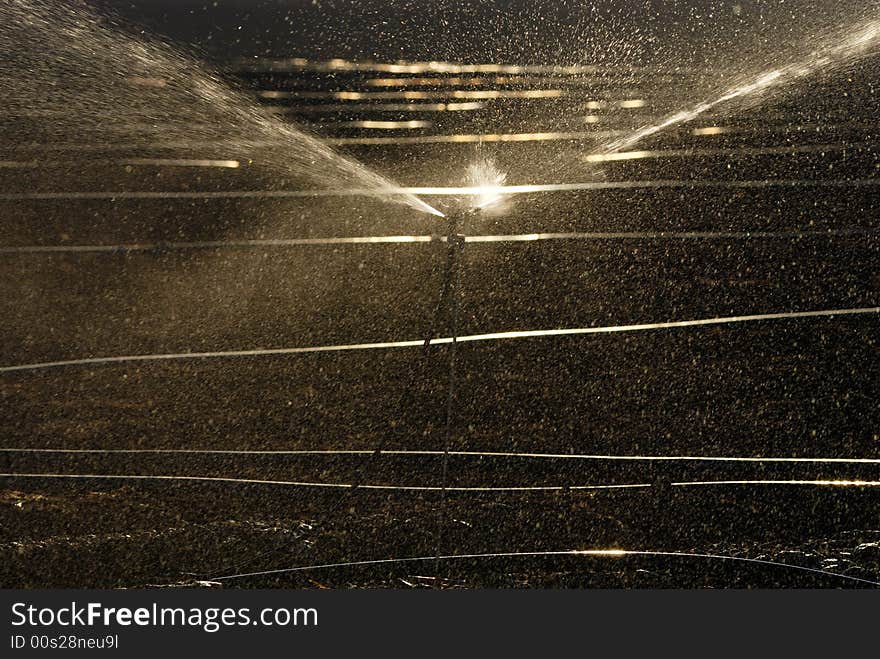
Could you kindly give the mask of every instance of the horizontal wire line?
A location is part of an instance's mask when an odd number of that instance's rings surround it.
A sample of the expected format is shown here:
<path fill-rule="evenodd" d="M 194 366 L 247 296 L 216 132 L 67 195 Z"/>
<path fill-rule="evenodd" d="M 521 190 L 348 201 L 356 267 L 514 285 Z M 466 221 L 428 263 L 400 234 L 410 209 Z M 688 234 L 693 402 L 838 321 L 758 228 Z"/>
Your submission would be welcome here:
<path fill-rule="evenodd" d="M 104 480 L 169 481 L 284 486 L 306 488 L 362 490 L 438 492 L 446 491 L 467 493 L 576 491 L 599 490 L 644 489 L 652 487 L 653 483 L 647 483 L 523 486 L 439 486 L 339 483 L 202 476 L 170 475 L 84 474 L 52 473 L 11 473 L 0 473 L 1 478 Z M 880 487 L 880 481 L 834 479 L 783 479 L 777 480 L 760 479 L 754 480 L 684 481 L 668 483 L 674 487 L 757 485 L 813 486 L 826 487 Z"/>
<path fill-rule="evenodd" d="M 365 484 L 349 483 L 336 483 L 219 477 L 170 475 L 79 474 L 19 473 L 0 473 L 0 478 L 11 478 L 101 480 L 174 481 L 282 486 L 308 488 L 363 490 L 436 492 L 444 491 L 459 492 L 523 492 L 640 489 L 652 487 L 651 483 L 623 484 L 527 486 L 475 486 L 471 487 L 457 486 L 443 487 L 437 486 Z"/>
<path fill-rule="evenodd" d="M 87 253 L 115 253 L 178 250 L 303 247 L 316 246 L 349 245 L 422 244 L 438 241 L 445 241 L 445 237 L 428 235 L 389 235 L 375 236 L 242 240 L 107 244 L 99 245 L 48 245 L 0 246 L 0 254 Z M 577 240 L 745 240 L 856 237 L 880 235 L 880 228 L 852 228 L 842 229 L 773 232 L 761 231 L 718 232 L 714 231 L 664 232 L 579 232 L 479 235 L 466 236 L 465 242 L 477 244 Z"/>
<path fill-rule="evenodd" d="M 678 456 L 648 455 L 559 454 L 547 453 L 464 451 L 449 451 L 447 455 L 459 457 L 582 460 L 607 461 L 660 461 L 705 462 L 772 463 L 835 464 L 880 464 L 880 458 L 831 458 L 797 457 L 707 456 L 684 455 Z M 10 453 L 65 454 L 156 454 L 288 456 L 346 456 L 433 457 L 446 455 L 445 451 L 417 450 L 365 450 L 348 449 L 260 450 L 216 449 L 84 449 L 0 447 L 0 452 Z"/>
<path fill-rule="evenodd" d="M 461 336 L 454 339 L 459 343 L 598 334 L 619 333 L 778 320 L 800 319 L 875 314 L 880 313 L 880 307 L 858 308 L 776 313 L 630 325 L 563 329 L 513 331 Z M 0 367 L 0 373 L 40 370 L 63 367 L 138 362 L 273 356 L 403 348 L 424 346 L 425 340 L 410 340 L 406 341 L 269 349 L 153 354 L 87 358 L 4 366 Z M 452 344 L 452 337 L 431 339 L 430 345 Z"/>
<path fill-rule="evenodd" d="M 736 480 L 670 482 L 671 486 L 685 487 L 696 486 L 759 485 L 777 485 L 810 486 L 855 487 L 880 487 L 880 481 L 836 479 L 781 479 L 777 480 L 769 479 L 757 479 L 753 480 L 742 479 Z"/>

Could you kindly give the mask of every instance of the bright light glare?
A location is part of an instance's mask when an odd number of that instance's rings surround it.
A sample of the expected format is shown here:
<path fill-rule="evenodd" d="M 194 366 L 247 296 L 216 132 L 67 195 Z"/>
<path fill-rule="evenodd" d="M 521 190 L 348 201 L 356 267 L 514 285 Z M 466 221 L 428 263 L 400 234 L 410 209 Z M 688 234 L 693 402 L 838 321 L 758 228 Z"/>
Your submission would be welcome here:
<path fill-rule="evenodd" d="M 594 550 L 583 550 L 576 552 L 583 555 L 592 556 L 623 557 L 628 555 L 629 551 L 618 549 L 598 549 Z"/>
<path fill-rule="evenodd" d="M 507 175 L 498 169 L 493 160 L 482 157 L 468 166 L 466 180 L 472 196 L 471 207 L 475 209 L 483 209 L 496 204 L 504 197 L 503 191 Z"/>

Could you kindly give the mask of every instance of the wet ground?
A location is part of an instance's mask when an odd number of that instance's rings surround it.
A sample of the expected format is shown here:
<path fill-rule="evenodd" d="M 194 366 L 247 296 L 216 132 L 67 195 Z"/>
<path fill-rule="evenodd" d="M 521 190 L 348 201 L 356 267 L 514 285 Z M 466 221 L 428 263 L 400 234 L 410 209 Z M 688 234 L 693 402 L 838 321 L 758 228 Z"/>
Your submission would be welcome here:
<path fill-rule="evenodd" d="M 512 183 L 586 182 L 600 187 L 518 194 L 501 211 L 470 219 L 460 273 L 459 335 L 608 326 L 608 333 L 473 341 L 458 345 L 451 433 L 446 427 L 450 345 L 360 350 L 183 358 L 183 354 L 420 340 L 431 327 L 445 264 L 439 221 L 400 206 L 360 197 L 265 197 L 258 191 L 295 189 L 224 143 L 140 148 L 90 143 L 86 134 L 51 148 L 4 137 L 0 157 L 0 367 L 35 365 L 25 370 L 0 369 L 0 584 L 6 587 L 172 585 L 277 569 L 387 559 L 426 558 L 417 562 L 335 567 L 221 580 L 226 586 L 845 587 L 880 581 L 878 354 L 880 227 L 877 220 L 876 63 L 869 61 L 784 99 L 734 116 L 711 115 L 651 140 L 619 160 L 584 163 L 596 142 L 676 108 L 679 81 L 606 75 L 601 84 L 562 72 L 533 74 L 530 80 L 460 80 L 462 73 L 392 72 L 306 64 L 232 68 L 257 97 L 407 186 L 458 186 L 478 152 L 493 157 Z M 47 362 L 175 353 L 175 359 L 46 366 Z M 670 328 L 628 326 L 767 314 L 781 317 Z M 659 555 L 495 555 L 611 548 Z M 390 94 L 422 89 L 429 98 L 357 98 L 378 88 Z M 419 237 L 401 242 L 335 240 L 389 236 Z M 818 572 L 720 557 L 754 559 L 826 571 Z M 8 135 L 27 134 L 29 119 L 17 119 Z M 436 336 L 450 336 L 449 317 L 434 323 Z M 433 561 L 435 554 L 483 556 Z"/>

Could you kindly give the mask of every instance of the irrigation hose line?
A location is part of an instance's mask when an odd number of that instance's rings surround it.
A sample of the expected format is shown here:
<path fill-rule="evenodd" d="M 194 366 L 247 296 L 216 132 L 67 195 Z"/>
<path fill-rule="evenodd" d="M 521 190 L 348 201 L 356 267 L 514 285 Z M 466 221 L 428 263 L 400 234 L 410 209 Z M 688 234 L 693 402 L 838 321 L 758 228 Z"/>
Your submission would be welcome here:
<path fill-rule="evenodd" d="M 0 473 L 0 478 L 92 480 L 169 481 L 280 486 L 307 488 L 414 492 L 511 493 L 646 489 L 654 487 L 655 483 L 638 483 L 586 485 L 508 486 L 441 486 L 338 483 L 202 476 L 168 475 L 86 474 L 52 473 Z M 880 487 L 880 481 L 856 480 L 766 480 L 676 481 L 667 483 L 672 487 L 747 486 L 792 486 L 873 488 Z"/>
<path fill-rule="evenodd" d="M 269 456 L 318 456 L 335 457 L 339 456 L 362 457 L 438 457 L 444 455 L 444 451 L 430 450 L 356 449 L 249 450 L 245 449 L 173 449 L 150 448 L 126 449 L 82 448 L 75 449 L 18 447 L 0 447 L 0 453 L 93 454 L 220 455 Z M 481 451 L 474 450 L 467 451 L 448 451 L 449 456 L 476 458 L 558 459 L 563 460 L 713 462 L 756 463 L 847 464 L 880 464 L 880 458 L 769 457 L 749 456 L 650 455 L 626 455 L 520 452 Z"/>
<path fill-rule="evenodd" d="M 706 553 L 667 551 L 604 549 L 573 549 L 571 550 L 516 552 L 501 552 L 449 555 L 437 557 L 429 556 L 368 560 L 302 566 L 215 577 L 209 581 L 219 581 L 253 577 L 267 576 L 339 568 L 351 568 L 435 561 L 454 561 L 521 558 L 552 557 L 568 557 L 615 558 L 638 557 L 673 558 L 690 558 L 747 563 L 801 571 L 880 587 L 880 582 L 872 580 L 810 567 L 790 564 L 770 560 Z"/>
<path fill-rule="evenodd" d="M 563 329 L 514 331 L 462 336 L 456 337 L 456 343 L 465 343 L 519 339 L 619 333 L 745 323 L 761 321 L 866 315 L 880 313 L 880 307 L 866 307 L 862 308 L 836 309 L 814 311 L 774 313 L 629 325 Z M 273 356 L 402 348 L 423 347 L 425 343 L 424 339 L 403 341 L 287 348 L 154 354 L 98 357 L 4 366 L 0 367 L 0 374 L 25 371 L 35 371 L 55 368 L 137 362 L 168 361 L 194 359 L 208 359 Z M 452 344 L 452 337 L 444 337 L 430 340 L 430 345 Z"/>
<path fill-rule="evenodd" d="M 313 238 L 244 239 L 240 240 L 104 244 L 0 246 L 0 255 L 103 253 L 115 255 L 137 252 L 157 252 L 197 250 L 245 249 L 374 245 L 423 245 L 447 238 L 424 234 L 419 235 L 351 236 Z M 880 235 L 880 228 L 857 227 L 845 229 L 790 231 L 762 231 L 719 232 L 713 231 L 657 232 L 581 232 L 473 235 L 464 237 L 467 244 L 483 244 L 582 241 L 626 241 L 655 240 L 686 241 L 701 240 L 734 241 L 830 239 L 845 238 L 864 238 Z"/>

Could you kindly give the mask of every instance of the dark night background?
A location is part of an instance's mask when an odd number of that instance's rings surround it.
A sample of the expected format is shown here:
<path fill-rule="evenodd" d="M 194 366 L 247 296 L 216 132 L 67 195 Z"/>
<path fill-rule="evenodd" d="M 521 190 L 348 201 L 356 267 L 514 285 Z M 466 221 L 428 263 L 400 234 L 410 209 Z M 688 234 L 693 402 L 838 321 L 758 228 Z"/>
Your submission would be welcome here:
<path fill-rule="evenodd" d="M 743 56 L 745 50 L 810 40 L 810 31 L 832 16 L 845 17 L 865 4 L 851 0 L 833 3 L 805 0 L 789 3 L 764 0 L 685 1 L 679 0 L 602 0 L 591 2 L 525 2 L 521 0 L 438 0 L 427 2 L 408 0 L 213 0 L 139 0 L 135 1 L 87 0 L 91 4 L 218 59 L 243 56 L 330 58 L 477 61 L 577 63 L 624 56 L 614 52 L 616 42 L 637 48 L 640 59 L 667 58 L 719 65 Z"/>
<path fill-rule="evenodd" d="M 634 145 L 626 157 L 597 165 L 584 158 L 611 136 L 628 134 L 749 80 L 750 75 L 807 57 L 877 9 L 871 2 L 604 0 L 593 2 L 191 0 L 86 1 L 127 35 L 170 43 L 191 59 L 157 55 L 132 63 L 133 41 L 105 53 L 95 44 L 48 39 L 1 55 L 0 162 L 0 438 L 0 545 L 0 587 L 206 585 L 220 575 L 306 565 L 432 555 L 605 547 L 730 556 L 794 565 L 825 573 L 694 557 L 562 558 L 453 561 L 434 572 L 434 562 L 258 576 L 224 583 L 244 587 L 838 587 L 880 580 L 878 487 L 822 484 L 824 480 L 880 482 L 878 315 L 867 313 L 637 332 L 462 344 L 458 352 L 454 423 L 445 435 L 449 349 L 441 345 L 426 359 L 414 348 L 251 358 L 150 361 L 2 372 L 2 367 L 95 357 L 262 349 L 421 339 L 431 326 L 446 265 L 438 221 L 407 206 L 365 196 L 271 195 L 358 185 L 304 169 L 324 158 L 305 148 L 295 125 L 404 186 L 462 186 L 468 165 L 489 156 L 512 183 L 610 183 L 610 187 L 519 194 L 500 212 L 472 217 L 460 272 L 459 334 L 621 325 L 773 313 L 872 308 L 880 304 L 877 53 L 741 105 L 716 108 Z M 153 475 L 347 484 L 563 487 L 539 492 L 328 489 L 221 481 L 47 480 L 22 475 Z M 536 74 L 389 70 L 381 65 L 398 61 L 544 65 Z M 644 484 L 633 490 L 572 490 L 572 484 Z M 644 457 L 756 457 L 757 461 L 648 460 Z M 389 236 L 420 237 L 423 242 L 339 242 Z M 456 452 L 444 482 L 440 456 L 449 441 Z M 237 91 L 227 93 L 203 72 L 203 64 Z M 820 462 L 766 462 L 763 457 L 818 458 Z M 452 331 L 446 315 L 433 326 L 436 336 Z M 578 63 L 598 68 L 574 73 L 553 69 Z M 379 448 L 411 453 L 371 455 Z"/>

